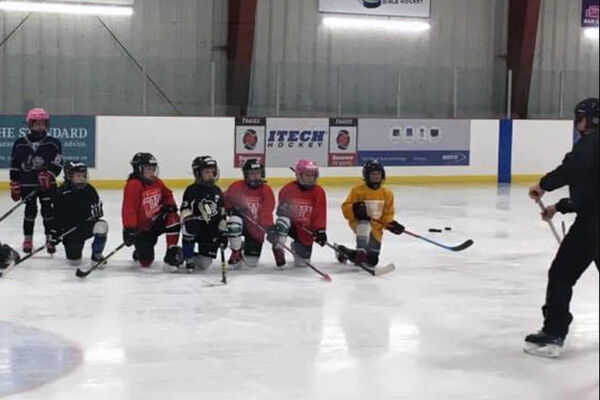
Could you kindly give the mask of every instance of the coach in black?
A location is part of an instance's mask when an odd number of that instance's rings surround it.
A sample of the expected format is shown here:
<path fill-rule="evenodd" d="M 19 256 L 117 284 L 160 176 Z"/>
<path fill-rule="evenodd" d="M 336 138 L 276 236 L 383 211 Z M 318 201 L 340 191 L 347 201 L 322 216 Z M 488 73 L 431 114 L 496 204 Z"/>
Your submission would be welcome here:
<path fill-rule="evenodd" d="M 569 309 L 573 286 L 592 261 L 599 267 L 599 138 L 598 128 L 600 120 L 600 107 L 598 98 L 590 98 L 580 102 L 575 109 L 575 127 L 581 136 L 570 152 L 566 154 L 561 165 L 543 177 L 539 183 L 529 189 L 529 196 L 538 202 L 546 192 L 568 185 L 570 197 L 560 200 L 557 204 L 547 207 L 542 213 L 542 219 L 550 221 L 556 212 L 567 213 L 573 212 L 577 214 L 575 221 L 562 242 L 549 271 L 545 306 L 541 307 L 545 321 L 542 330 L 525 338 L 525 351 L 531 354 L 552 357 L 558 356 L 572 319 Z"/>

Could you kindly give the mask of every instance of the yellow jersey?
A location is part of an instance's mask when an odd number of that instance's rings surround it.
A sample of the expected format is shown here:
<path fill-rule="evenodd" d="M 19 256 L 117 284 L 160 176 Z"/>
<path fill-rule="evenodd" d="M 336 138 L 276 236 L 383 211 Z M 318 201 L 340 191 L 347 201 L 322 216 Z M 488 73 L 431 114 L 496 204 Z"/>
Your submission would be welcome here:
<path fill-rule="evenodd" d="M 394 220 L 394 196 L 392 191 L 382 185 L 377 189 L 374 190 L 370 188 L 364 182 L 354 187 L 342 205 L 342 211 L 344 216 L 348 221 L 351 228 L 355 231 L 358 223 L 353 211 L 353 204 L 361 201 L 365 203 L 369 217 L 382 220 L 383 222 L 388 223 Z M 371 232 L 376 239 L 381 242 L 383 234 L 383 226 L 373 221 L 371 223 Z"/>

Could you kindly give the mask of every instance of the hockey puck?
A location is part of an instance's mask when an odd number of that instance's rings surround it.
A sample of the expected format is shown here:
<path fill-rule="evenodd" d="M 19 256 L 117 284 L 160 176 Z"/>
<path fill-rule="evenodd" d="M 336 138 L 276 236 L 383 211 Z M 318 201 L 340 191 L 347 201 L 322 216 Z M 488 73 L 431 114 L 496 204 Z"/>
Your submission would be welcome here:
<path fill-rule="evenodd" d="M 445 227 L 444 229 L 447 231 L 451 231 L 453 229 L 450 227 Z"/>
<path fill-rule="evenodd" d="M 442 231 L 441 229 L 431 228 L 430 227 L 428 231 L 432 233 L 441 233 Z"/>

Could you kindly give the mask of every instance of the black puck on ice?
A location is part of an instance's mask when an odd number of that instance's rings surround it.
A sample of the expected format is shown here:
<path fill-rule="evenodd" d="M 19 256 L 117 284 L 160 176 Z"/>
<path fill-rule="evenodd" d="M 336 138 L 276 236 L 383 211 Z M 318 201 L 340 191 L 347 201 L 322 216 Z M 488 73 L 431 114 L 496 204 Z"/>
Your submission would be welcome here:
<path fill-rule="evenodd" d="M 441 233 L 442 231 L 441 229 L 431 228 L 430 227 L 428 231 L 432 233 Z"/>
<path fill-rule="evenodd" d="M 447 231 L 451 231 L 451 227 L 445 227 L 444 229 Z"/>

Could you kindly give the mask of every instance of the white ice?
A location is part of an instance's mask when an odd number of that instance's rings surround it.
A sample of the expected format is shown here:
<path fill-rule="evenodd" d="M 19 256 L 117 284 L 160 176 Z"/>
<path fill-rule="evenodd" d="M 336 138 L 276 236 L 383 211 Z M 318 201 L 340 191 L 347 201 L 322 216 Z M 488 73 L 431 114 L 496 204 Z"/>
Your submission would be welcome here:
<path fill-rule="evenodd" d="M 546 224 L 539 219 L 537 206 L 527 198 L 525 186 L 403 186 L 394 186 L 398 219 L 412 230 L 453 245 L 471 237 L 476 245 L 461 253 L 451 253 L 409 237 L 385 236 L 381 262 L 395 262 L 397 271 L 376 279 L 357 269 L 336 264 L 330 250 L 318 248 L 314 253 L 314 263 L 332 275 L 333 282 L 327 283 L 310 270 L 290 267 L 285 272 L 276 272 L 270 251 L 265 251 L 257 270 L 230 271 L 227 287 L 204 287 L 204 281 L 215 282 L 220 278 L 218 262 L 205 274 L 183 275 L 163 273 L 160 262 L 145 271 L 129 261 L 130 248 L 117 254 L 105 270 L 97 271 L 84 280 L 74 277 L 74 268 L 65 263 L 62 247 L 52 259 L 46 253 L 18 266 L 0 285 L 0 396 L 27 388 L 13 397 L 20 399 L 287 399 L 597 399 L 599 379 L 598 306 L 598 272 L 592 265 L 578 282 L 571 305 L 575 319 L 561 359 L 551 360 L 529 356 L 522 352 L 523 336 L 541 327 L 540 307 L 544 300 L 547 270 L 557 246 Z M 328 231 L 331 240 L 352 244 L 352 235 L 338 209 L 348 189 L 329 190 Z M 102 191 L 102 196 L 111 229 L 107 252 L 121 242 L 120 191 Z M 20 247 L 22 210 L 0 224 L 0 240 Z M 11 203 L 6 192 L 0 194 L 0 211 L 8 209 Z M 35 244 L 41 244 L 41 219 L 37 219 Z M 453 227 L 451 232 L 427 233 L 427 228 Z M 157 255 L 162 259 L 165 241 L 161 237 Z M 556 200 L 565 192 L 548 194 L 548 201 Z M 568 227 L 572 219 L 559 216 L 555 222 L 566 221 Z M 89 244 L 84 257 L 89 260 Z"/>

